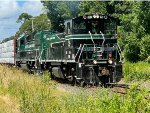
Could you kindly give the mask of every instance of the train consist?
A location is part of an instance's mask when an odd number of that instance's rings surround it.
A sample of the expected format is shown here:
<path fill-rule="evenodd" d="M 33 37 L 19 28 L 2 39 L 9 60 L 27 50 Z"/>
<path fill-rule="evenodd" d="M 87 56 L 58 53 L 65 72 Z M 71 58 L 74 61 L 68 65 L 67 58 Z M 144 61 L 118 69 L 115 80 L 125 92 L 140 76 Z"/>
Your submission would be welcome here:
<path fill-rule="evenodd" d="M 16 39 L 10 40 L 6 42 L 0 44 L 0 63 L 8 63 L 16 65 L 16 66 L 28 69 L 31 72 L 37 72 L 41 73 L 44 70 L 48 69 L 52 78 L 59 78 L 66 79 L 72 82 L 75 81 L 81 84 L 89 84 L 96 85 L 110 83 L 115 83 L 119 81 L 122 77 L 122 65 L 120 52 L 121 52 L 117 43 L 117 36 L 116 38 L 117 30 L 117 19 L 110 16 L 104 15 L 100 15 L 96 14 L 94 15 L 87 15 L 78 17 L 71 19 L 65 21 L 64 26 L 64 32 L 62 33 L 47 31 L 43 31 L 35 32 L 29 35 L 23 35 Z"/>

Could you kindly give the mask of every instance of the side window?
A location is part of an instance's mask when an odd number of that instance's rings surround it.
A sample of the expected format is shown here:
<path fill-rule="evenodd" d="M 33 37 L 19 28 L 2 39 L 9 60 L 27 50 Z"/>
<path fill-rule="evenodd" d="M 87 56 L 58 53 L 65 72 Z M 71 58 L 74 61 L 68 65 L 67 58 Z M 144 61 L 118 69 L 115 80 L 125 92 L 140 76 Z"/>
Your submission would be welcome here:
<path fill-rule="evenodd" d="M 67 24 L 67 34 L 71 34 L 70 23 L 69 21 Z"/>
<path fill-rule="evenodd" d="M 20 45 L 24 45 L 25 43 L 24 39 L 21 39 L 20 41 Z"/>
<path fill-rule="evenodd" d="M 29 42 L 32 40 L 32 36 L 30 35 L 26 37 L 26 41 Z"/>
<path fill-rule="evenodd" d="M 85 21 L 81 20 L 77 20 L 75 21 L 74 22 L 74 29 L 86 29 L 86 25 Z"/>

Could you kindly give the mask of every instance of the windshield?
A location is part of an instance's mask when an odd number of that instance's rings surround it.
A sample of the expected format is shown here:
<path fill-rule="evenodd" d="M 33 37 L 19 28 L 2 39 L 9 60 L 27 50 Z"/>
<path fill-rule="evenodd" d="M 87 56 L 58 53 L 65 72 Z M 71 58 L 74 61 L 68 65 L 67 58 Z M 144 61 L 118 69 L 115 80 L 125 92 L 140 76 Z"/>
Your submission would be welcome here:
<path fill-rule="evenodd" d="M 110 20 L 98 19 L 90 19 L 76 18 L 78 19 L 74 19 L 73 24 L 73 28 L 74 34 L 88 34 L 89 32 L 89 31 L 93 34 L 100 34 L 100 32 L 104 33 L 105 34 L 109 33 L 110 34 L 115 34 L 116 32 L 115 33 L 116 29 L 116 22 L 109 19 Z"/>

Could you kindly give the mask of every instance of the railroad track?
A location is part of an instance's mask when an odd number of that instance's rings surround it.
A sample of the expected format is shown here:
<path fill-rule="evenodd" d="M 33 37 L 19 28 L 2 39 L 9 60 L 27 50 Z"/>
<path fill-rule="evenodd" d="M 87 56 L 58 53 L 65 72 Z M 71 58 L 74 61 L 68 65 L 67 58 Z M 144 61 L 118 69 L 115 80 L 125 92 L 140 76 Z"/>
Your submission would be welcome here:
<path fill-rule="evenodd" d="M 123 95 L 127 94 L 129 89 L 130 89 L 130 86 L 132 85 L 126 84 L 113 84 L 112 92 L 117 93 Z M 150 101 L 150 91 L 148 91 L 148 95 L 144 97 L 146 98 L 144 99 L 149 99 Z M 142 89 L 138 88 L 134 90 L 141 91 L 141 90 Z"/>
<path fill-rule="evenodd" d="M 127 88 L 128 90 L 130 85 L 126 84 L 113 84 L 112 87 L 113 87 L 112 90 L 114 93 L 125 94 L 127 94 Z"/>

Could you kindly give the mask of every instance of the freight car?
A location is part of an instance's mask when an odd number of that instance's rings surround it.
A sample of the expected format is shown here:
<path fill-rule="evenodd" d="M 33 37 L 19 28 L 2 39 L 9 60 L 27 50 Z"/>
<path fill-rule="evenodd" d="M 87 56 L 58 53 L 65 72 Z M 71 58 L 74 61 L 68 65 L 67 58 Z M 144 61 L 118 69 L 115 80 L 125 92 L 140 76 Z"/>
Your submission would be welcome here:
<path fill-rule="evenodd" d="M 72 82 L 76 81 L 82 85 L 85 84 L 100 85 L 98 84 L 114 83 L 118 82 L 122 77 L 122 71 L 121 52 L 117 43 L 117 19 L 107 15 L 101 15 L 96 14 L 92 15 L 87 15 L 78 17 L 71 19 L 65 21 L 64 26 L 64 32 L 62 33 L 55 32 L 49 31 L 41 31 L 28 35 L 24 35 L 18 38 L 16 48 L 15 64 L 20 67 L 23 67 L 27 69 L 31 72 L 36 72 L 41 73 L 43 70 L 48 69 L 52 78 L 58 77 L 56 78 L 66 79 Z"/>
<path fill-rule="evenodd" d="M 2 41 L 0 44 L 0 64 L 4 64 L 15 65 L 15 61 L 16 49 L 16 40 L 14 39 L 10 39 L 6 41 Z"/>

